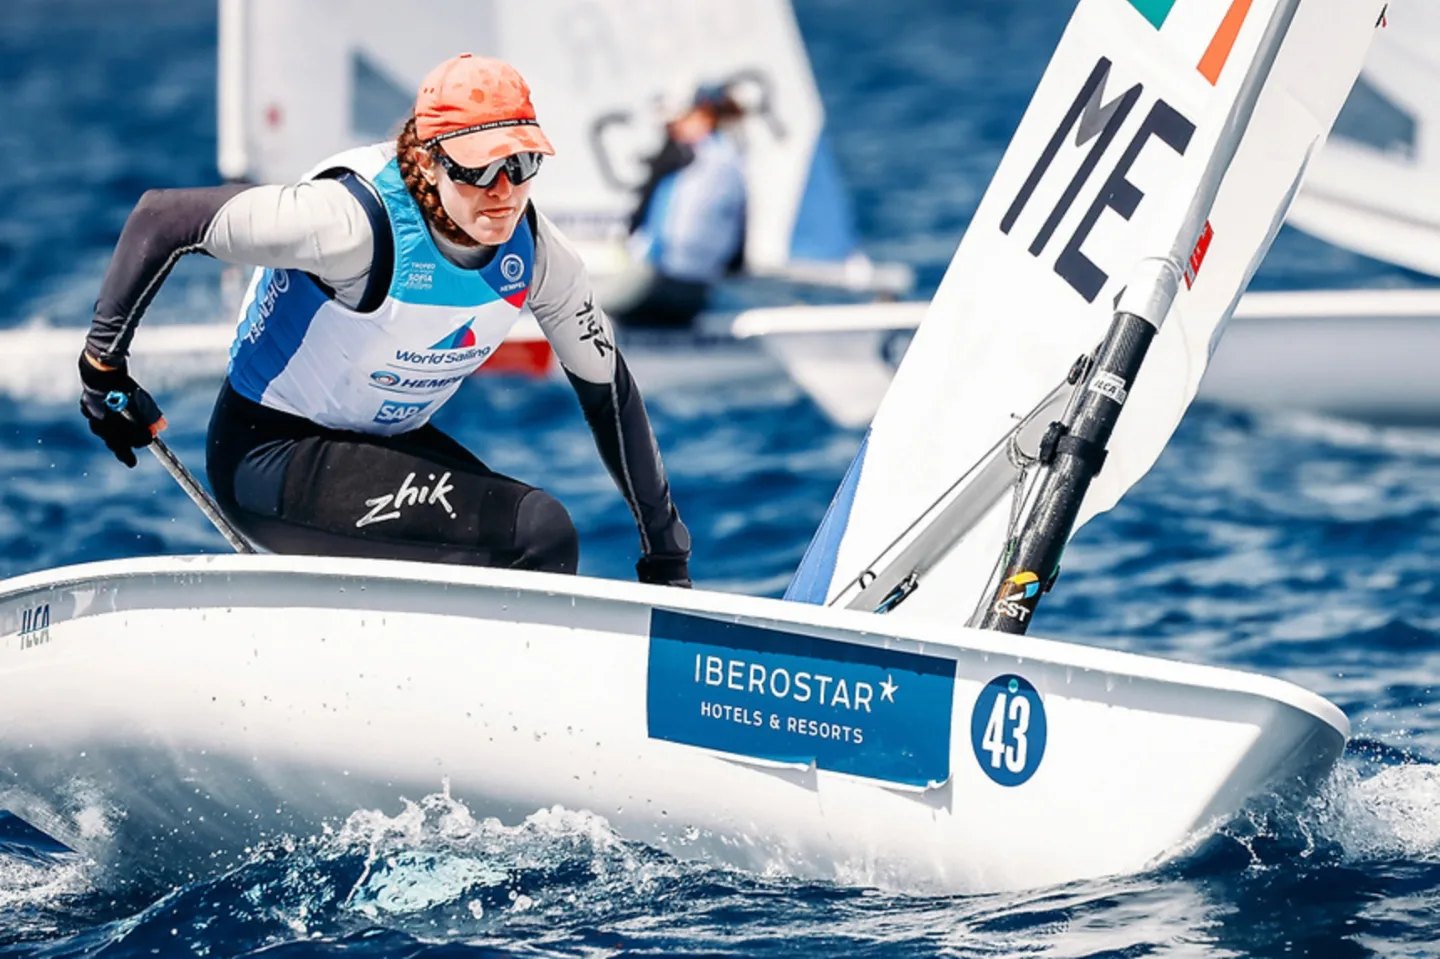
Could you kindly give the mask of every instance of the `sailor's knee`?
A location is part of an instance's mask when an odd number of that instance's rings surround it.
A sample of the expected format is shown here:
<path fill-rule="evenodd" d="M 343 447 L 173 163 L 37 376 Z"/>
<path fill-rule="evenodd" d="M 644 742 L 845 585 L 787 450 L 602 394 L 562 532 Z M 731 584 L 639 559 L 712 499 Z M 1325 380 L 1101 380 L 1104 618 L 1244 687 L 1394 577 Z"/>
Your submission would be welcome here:
<path fill-rule="evenodd" d="M 578 561 L 578 534 L 567 510 L 556 498 L 542 490 L 533 489 L 519 501 L 516 517 L 515 542 L 521 554 L 516 567 L 550 572 L 575 573 Z"/>

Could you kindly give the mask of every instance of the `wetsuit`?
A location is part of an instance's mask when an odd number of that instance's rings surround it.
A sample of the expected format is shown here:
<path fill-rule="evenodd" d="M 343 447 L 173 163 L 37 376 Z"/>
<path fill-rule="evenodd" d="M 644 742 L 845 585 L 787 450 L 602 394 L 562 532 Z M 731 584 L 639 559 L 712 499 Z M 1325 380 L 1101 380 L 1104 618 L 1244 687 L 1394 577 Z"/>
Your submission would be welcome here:
<path fill-rule="evenodd" d="M 604 461 L 637 521 L 643 554 L 637 568 L 642 579 L 688 585 L 689 534 L 676 512 L 642 399 L 613 341 L 608 319 L 596 306 L 580 258 L 546 218 L 530 207 L 511 240 L 500 248 L 459 246 L 432 232 L 404 187 L 387 146 L 341 153 L 299 184 L 147 192 L 128 221 L 101 289 L 86 350 L 111 365 L 125 359 L 140 316 L 169 270 L 183 253 L 202 252 L 233 264 L 260 264 L 243 305 L 230 365 L 210 423 L 206 463 L 215 498 L 229 519 L 259 546 L 278 552 L 356 555 L 574 572 L 579 551 L 575 530 L 564 508 L 546 492 L 494 471 L 428 421 L 470 371 L 485 361 L 521 313 L 533 313 L 569 377 Z"/>

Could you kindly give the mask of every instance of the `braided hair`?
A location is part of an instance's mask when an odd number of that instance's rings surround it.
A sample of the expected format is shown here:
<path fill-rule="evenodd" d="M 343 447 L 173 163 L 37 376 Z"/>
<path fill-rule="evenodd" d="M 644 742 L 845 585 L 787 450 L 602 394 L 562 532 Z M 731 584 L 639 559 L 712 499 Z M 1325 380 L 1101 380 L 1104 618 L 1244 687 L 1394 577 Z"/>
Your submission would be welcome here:
<path fill-rule="evenodd" d="M 464 246 L 478 246 L 477 241 L 458 226 L 445 211 L 437 187 L 425 179 L 415 158 L 415 151 L 428 149 L 418 137 L 415 119 L 412 115 L 405 124 L 396 139 L 396 153 L 399 169 L 407 189 L 428 220 L 440 235 L 451 241 Z"/>

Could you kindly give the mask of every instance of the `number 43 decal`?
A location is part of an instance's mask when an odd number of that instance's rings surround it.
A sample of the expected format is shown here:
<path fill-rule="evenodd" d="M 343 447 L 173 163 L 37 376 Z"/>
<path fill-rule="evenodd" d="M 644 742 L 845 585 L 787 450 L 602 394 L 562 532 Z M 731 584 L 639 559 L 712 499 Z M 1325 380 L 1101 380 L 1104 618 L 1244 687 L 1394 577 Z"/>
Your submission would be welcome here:
<path fill-rule="evenodd" d="M 972 744 L 979 765 L 992 780 L 1004 786 L 1017 786 L 1028 780 L 1036 771 L 1043 757 L 1048 733 L 1044 705 L 1033 685 L 1019 676 L 1005 675 L 991 680 L 981 692 L 974 707 L 971 724 Z"/>

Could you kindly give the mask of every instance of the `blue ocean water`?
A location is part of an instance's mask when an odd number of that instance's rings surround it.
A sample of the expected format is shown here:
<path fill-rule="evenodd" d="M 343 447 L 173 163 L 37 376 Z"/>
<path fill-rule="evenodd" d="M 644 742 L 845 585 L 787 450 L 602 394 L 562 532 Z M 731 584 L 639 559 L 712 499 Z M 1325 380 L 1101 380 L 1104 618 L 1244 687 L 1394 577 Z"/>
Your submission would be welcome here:
<path fill-rule="evenodd" d="M 1163 869 L 1001 896 L 938 897 L 763 877 L 679 861 L 616 837 L 600 819 L 582 812 L 542 811 L 520 825 L 480 821 L 443 794 L 387 810 L 357 810 L 343 830 L 277 843 L 235 870 L 164 888 L 93 870 L 0 818 L 0 956 L 271 955 L 275 956 L 648 955 L 1410 956 L 1440 954 L 1440 560 L 1440 429 L 1380 428 L 1313 417 L 1245 414 L 1197 405 L 1156 467 L 1117 508 L 1079 533 L 1037 630 L 1104 646 L 1260 671 L 1308 686 L 1344 708 L 1356 735 L 1333 780 L 1309 803 L 1255 811 Z M 0 324 L 84 324 L 118 228 L 143 189 L 214 182 L 214 5 L 147 0 L 7 0 L 0 20 Z M 1067 4 L 972 0 L 797 0 L 796 9 L 828 110 L 828 124 L 872 257 L 912 263 L 925 294 L 937 283 L 1063 27 Z M 792 387 L 749 394 L 653 394 L 649 402 L 679 504 L 696 537 L 695 577 L 705 587 L 779 594 L 860 438 L 834 428 Z M 0 576 L 105 558 L 226 549 L 155 463 L 126 472 L 91 437 L 73 406 L 4 393 L 0 425 Z M 442 421 L 496 468 L 547 486 L 569 505 L 583 534 L 584 573 L 628 578 L 636 544 L 630 519 L 602 468 L 566 387 L 473 382 Z M 1256 279 L 1257 288 L 1422 285 L 1423 279 L 1284 230 Z M 214 317 L 220 308 L 214 263 L 183 262 L 155 303 L 149 323 Z M 198 465 L 213 383 L 197 383 L 162 395 L 176 452 Z"/>

